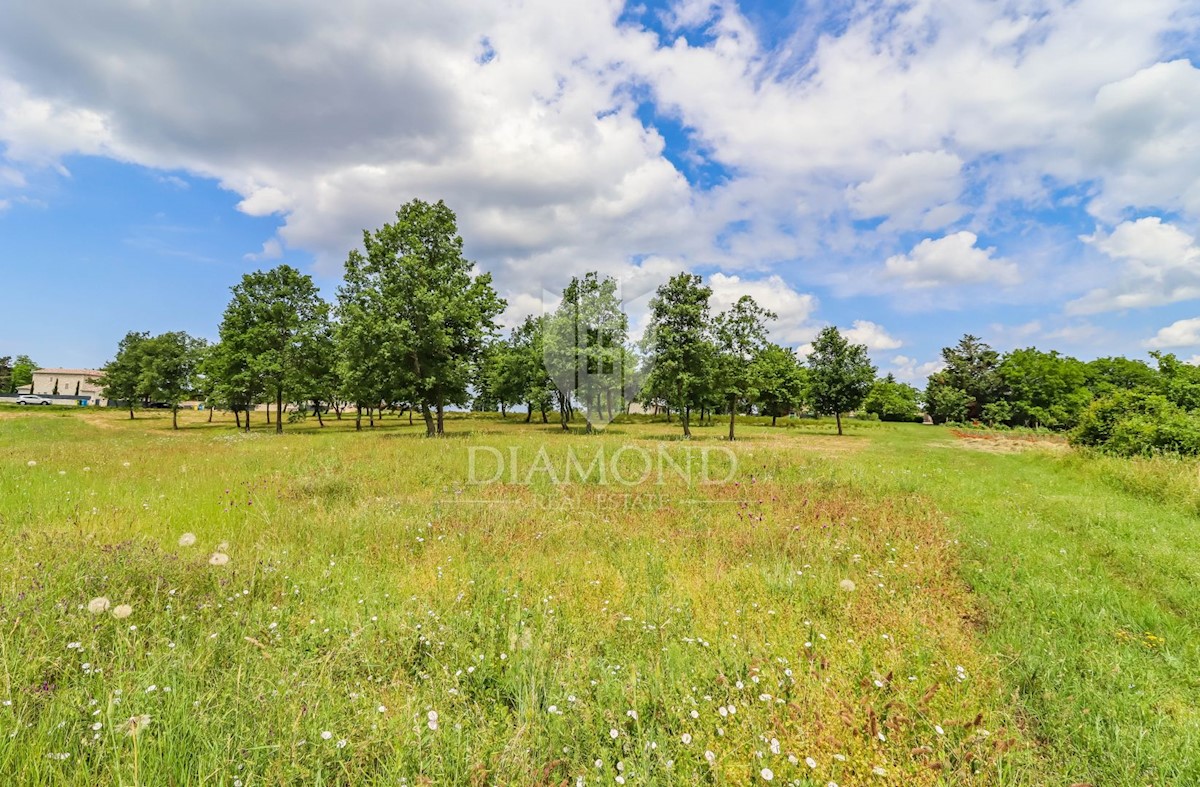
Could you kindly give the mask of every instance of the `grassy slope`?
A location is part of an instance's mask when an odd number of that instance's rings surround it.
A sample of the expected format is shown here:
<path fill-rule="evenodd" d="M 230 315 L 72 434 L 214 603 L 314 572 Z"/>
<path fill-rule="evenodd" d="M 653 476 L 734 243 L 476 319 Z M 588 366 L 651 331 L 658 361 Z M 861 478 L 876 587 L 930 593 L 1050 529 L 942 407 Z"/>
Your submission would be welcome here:
<path fill-rule="evenodd" d="M 684 451 L 663 424 L 615 425 L 600 437 L 564 436 L 554 428 L 467 420 L 451 422 L 457 437 L 429 442 L 402 423 L 364 434 L 304 425 L 282 438 L 196 423 L 176 436 L 162 416 L 129 424 L 115 413 L 68 413 L 0 419 L 0 701 L 0 770 L 18 783 L 243 783 L 562 782 L 614 783 L 619 761 L 630 783 L 743 783 L 769 767 L 782 784 L 955 782 L 1036 783 L 1089 778 L 1108 784 L 1183 779 L 1196 773 L 1188 664 L 1194 662 L 1188 508 L 1132 493 L 1101 465 L 1039 454 L 993 455 L 946 447 L 941 429 L 857 426 L 845 440 L 795 429 L 744 428 L 736 485 L 686 487 L 674 479 L 635 486 L 466 484 L 469 445 L 518 449 L 527 467 L 541 446 L 559 469 L 570 446 L 584 459 L 628 445 Z M 80 607 L 101 593 L 135 608 L 129 621 L 91 616 Z M 137 739 L 119 734 L 122 720 L 142 712 L 155 720 Z M 230 565 L 214 568 L 206 559 L 219 541 L 229 541 Z M 185 530 L 200 538 L 190 550 L 175 543 Z M 721 446 L 715 427 L 694 445 Z M 1165 641 L 1147 647 L 1147 630 Z"/>
<path fill-rule="evenodd" d="M 1043 745 L 1054 770 L 1069 781 L 1093 781 L 1098 784 L 1200 783 L 1200 727 L 1195 699 L 1200 683 L 1195 667 L 1200 663 L 1200 595 L 1194 465 L 1164 461 L 1141 463 L 1052 452 L 997 453 L 975 450 L 967 443 L 910 431 L 890 433 L 872 449 L 881 488 L 926 493 L 951 519 L 949 524 L 961 542 L 964 575 L 981 600 L 985 643 L 1000 655 L 1003 681 L 1017 694 L 1015 704 Z M 895 462 L 902 451 L 907 461 Z"/>

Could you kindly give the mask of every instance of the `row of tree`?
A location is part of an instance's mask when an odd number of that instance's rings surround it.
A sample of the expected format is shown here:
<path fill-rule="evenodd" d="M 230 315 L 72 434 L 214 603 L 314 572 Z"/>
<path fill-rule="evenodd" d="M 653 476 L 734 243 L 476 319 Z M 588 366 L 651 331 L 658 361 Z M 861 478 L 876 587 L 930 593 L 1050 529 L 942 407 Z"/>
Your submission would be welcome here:
<path fill-rule="evenodd" d="M 571 279 L 556 309 L 528 318 L 506 337 L 500 337 L 495 320 L 507 305 L 492 288 L 491 277 L 465 258 L 454 214 L 445 204 L 414 200 L 396 213 L 396 221 L 363 236 L 363 248 L 350 252 L 335 304 L 324 302 L 311 278 L 286 265 L 245 275 L 234 288 L 219 329 L 220 340 L 212 345 L 181 332 L 127 334 L 101 378 L 106 397 L 133 406 L 157 401 L 176 411 L 182 401 L 195 397 L 212 409 L 232 410 L 237 426 L 249 428 L 250 411 L 265 402 L 274 407 L 276 429 L 282 432 L 285 407 L 317 416 L 354 407 L 357 428 L 385 408 L 420 412 L 429 435 L 442 434 L 447 407 L 507 410 L 524 404 L 527 419 L 555 410 L 564 430 L 580 414 L 589 431 L 638 401 L 647 408 L 677 416 L 687 437 L 694 419 L 728 415 L 730 440 L 735 437 L 735 415 L 754 412 L 777 418 L 805 405 L 815 412 L 838 416 L 861 406 L 876 379 L 864 346 L 851 344 L 833 327 L 823 330 L 804 364 L 791 349 L 767 341 L 768 323 L 777 317 L 745 295 L 725 312 L 710 314 L 711 289 L 696 274 L 680 273 L 659 288 L 650 304 L 650 325 L 640 341 L 632 341 L 616 280 L 593 273 Z"/>

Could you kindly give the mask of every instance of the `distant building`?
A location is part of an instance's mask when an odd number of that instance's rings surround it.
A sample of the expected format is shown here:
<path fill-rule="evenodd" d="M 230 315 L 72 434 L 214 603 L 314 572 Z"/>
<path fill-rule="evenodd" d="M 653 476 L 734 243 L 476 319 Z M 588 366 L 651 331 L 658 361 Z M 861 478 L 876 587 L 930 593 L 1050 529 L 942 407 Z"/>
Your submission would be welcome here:
<path fill-rule="evenodd" d="M 65 397 L 74 400 L 83 399 L 94 405 L 101 403 L 102 390 L 97 381 L 103 374 L 100 370 L 88 369 L 42 368 L 33 372 L 33 381 L 28 392 L 40 395 Z"/>

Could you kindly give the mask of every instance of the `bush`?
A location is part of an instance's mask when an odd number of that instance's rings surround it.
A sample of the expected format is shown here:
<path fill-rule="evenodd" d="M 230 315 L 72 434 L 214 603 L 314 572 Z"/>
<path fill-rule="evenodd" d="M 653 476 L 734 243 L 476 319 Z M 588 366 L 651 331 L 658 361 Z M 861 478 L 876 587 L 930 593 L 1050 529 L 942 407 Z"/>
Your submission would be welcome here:
<path fill-rule="evenodd" d="M 1071 444 L 1093 447 L 1123 456 L 1151 455 L 1161 453 L 1171 453 L 1185 455 L 1200 455 L 1200 416 L 1178 406 L 1164 396 L 1140 390 L 1115 392 L 1095 401 L 1085 410 L 1078 426 L 1071 436 Z"/>

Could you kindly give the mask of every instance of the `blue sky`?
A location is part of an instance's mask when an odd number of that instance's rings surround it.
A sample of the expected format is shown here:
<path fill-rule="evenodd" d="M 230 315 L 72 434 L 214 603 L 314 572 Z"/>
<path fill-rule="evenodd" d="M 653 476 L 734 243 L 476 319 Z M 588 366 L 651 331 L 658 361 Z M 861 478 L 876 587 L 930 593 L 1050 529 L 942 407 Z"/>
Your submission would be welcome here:
<path fill-rule="evenodd" d="M 65 2 L 11 8 L 0 34 L 0 264 L 6 285 L 0 322 L 0 356 L 27 353 L 47 366 L 96 366 L 108 359 L 126 330 L 182 330 L 213 339 L 230 287 L 247 271 L 285 261 L 311 273 L 332 298 L 346 252 L 410 198 L 445 199 L 457 211 L 469 255 L 494 275 L 514 323 L 571 275 L 594 269 L 619 277 L 633 296 L 685 268 L 706 274 L 718 309 L 746 291 L 780 314 L 774 337 L 799 348 L 823 325 L 836 324 L 868 344 L 879 369 L 919 383 L 936 365 L 939 348 L 972 331 L 1002 348 L 1033 345 L 1090 357 L 1164 350 L 1200 359 L 1200 41 L 1195 5 L 1181 0 L 1060 0 L 880 2 L 617 2 L 531 0 L 499 9 L 463 0 L 405 9 L 366 1 L 351 15 L 317 2 L 269 3 L 246 12 L 239 3 L 214 2 L 185 11 L 124 0 L 101 7 Z"/>

